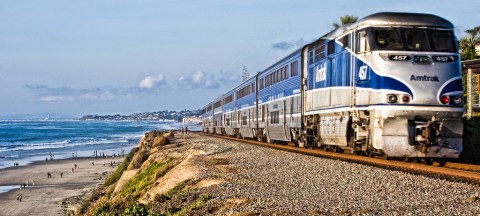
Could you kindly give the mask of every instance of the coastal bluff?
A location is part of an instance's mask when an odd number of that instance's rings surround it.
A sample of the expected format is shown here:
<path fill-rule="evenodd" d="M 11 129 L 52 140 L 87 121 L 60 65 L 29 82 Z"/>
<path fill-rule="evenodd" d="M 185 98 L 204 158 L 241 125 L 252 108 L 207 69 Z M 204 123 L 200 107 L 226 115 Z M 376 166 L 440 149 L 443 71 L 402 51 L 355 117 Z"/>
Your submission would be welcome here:
<path fill-rule="evenodd" d="M 80 208 L 74 213 L 78 215 L 159 215 L 174 214 L 181 215 L 190 214 L 196 211 L 201 211 L 202 207 L 211 197 L 204 188 L 223 181 L 216 179 L 208 179 L 208 165 L 205 156 L 212 153 L 197 148 L 189 142 L 189 137 L 195 135 L 189 134 L 185 135 L 169 131 L 150 131 L 145 134 L 138 144 L 125 158 L 123 162 L 106 180 L 103 186 L 92 191 L 83 201 Z"/>

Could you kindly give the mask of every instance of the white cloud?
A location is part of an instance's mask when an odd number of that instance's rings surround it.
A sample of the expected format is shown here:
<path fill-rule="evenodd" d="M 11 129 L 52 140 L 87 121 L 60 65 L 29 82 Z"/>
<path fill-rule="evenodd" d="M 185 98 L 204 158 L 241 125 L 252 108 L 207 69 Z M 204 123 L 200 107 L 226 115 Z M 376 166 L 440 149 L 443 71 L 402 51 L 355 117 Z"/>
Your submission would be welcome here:
<path fill-rule="evenodd" d="M 41 97 L 41 101 L 50 102 L 63 101 L 65 98 L 61 96 L 43 96 L 45 97 Z"/>
<path fill-rule="evenodd" d="M 221 72 L 217 74 L 210 74 L 204 71 L 199 70 L 189 75 L 182 75 L 177 78 L 176 82 L 176 86 L 181 89 L 185 90 L 208 89 L 217 89 L 223 86 L 229 86 L 239 82 L 240 78 L 238 74 L 233 74 L 229 73 Z"/>
<path fill-rule="evenodd" d="M 139 88 L 144 88 L 149 89 L 162 86 L 166 84 L 165 76 L 163 75 L 160 75 L 156 76 L 146 76 L 138 85 Z"/>

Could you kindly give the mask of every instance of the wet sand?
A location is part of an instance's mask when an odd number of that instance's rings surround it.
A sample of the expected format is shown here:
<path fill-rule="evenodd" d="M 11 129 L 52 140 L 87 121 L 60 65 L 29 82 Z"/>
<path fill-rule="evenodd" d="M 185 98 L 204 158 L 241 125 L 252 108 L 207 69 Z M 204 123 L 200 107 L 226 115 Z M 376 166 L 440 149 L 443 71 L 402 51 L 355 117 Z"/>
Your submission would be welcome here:
<path fill-rule="evenodd" d="M 35 162 L 35 163 L 26 166 L 12 167 L 0 170 L 0 186 L 16 186 L 15 189 L 5 193 L 0 193 L 0 215 L 65 215 L 66 206 L 61 204 L 65 198 L 78 197 L 84 194 L 98 185 L 102 184 L 107 176 L 116 169 L 117 165 L 124 160 L 120 157 L 113 158 L 109 157 L 107 158 L 77 158 Z M 20 190 L 20 184 L 26 184 L 28 180 L 28 186 Z M 67 203 L 70 209 L 75 209 L 78 205 L 72 205 Z M 17 195 L 22 195 L 22 202 L 16 200 Z M 50 179 L 47 175 L 48 171 L 53 175 Z M 112 167 L 110 163 L 115 161 L 116 165 Z M 74 164 L 77 164 L 77 169 L 74 168 Z M 59 175 L 63 172 L 63 178 Z"/>

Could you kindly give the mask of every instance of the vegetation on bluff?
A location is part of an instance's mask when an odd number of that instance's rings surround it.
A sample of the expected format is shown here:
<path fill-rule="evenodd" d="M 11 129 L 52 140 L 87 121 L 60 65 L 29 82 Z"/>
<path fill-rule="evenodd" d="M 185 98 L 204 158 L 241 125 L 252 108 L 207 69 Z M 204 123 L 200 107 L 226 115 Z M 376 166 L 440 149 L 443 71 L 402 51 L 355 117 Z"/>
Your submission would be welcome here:
<path fill-rule="evenodd" d="M 173 157 L 163 151 L 162 147 L 169 143 L 172 139 L 172 135 L 170 132 L 156 131 L 147 132 L 136 148 L 131 151 L 117 170 L 110 175 L 103 186 L 93 191 L 89 197 L 85 199 L 83 205 L 77 212 L 78 215 L 187 215 L 194 210 L 202 207 L 212 197 L 208 194 L 201 191 L 192 186 L 199 180 L 192 179 L 178 180 L 180 181 L 170 186 L 161 184 L 172 180 L 168 179 L 166 181 L 163 177 L 170 172 L 189 157 L 177 154 Z M 166 188 L 169 190 L 159 190 L 158 187 Z M 161 191 L 156 194 L 152 194 L 152 191 Z"/>

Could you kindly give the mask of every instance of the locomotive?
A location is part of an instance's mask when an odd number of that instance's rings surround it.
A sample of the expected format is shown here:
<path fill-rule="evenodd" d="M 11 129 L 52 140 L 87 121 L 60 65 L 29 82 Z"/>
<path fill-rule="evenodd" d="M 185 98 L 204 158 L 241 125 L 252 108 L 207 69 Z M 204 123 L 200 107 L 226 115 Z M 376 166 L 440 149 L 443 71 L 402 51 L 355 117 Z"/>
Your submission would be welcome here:
<path fill-rule="evenodd" d="M 361 154 L 411 158 L 458 158 L 462 151 L 463 121 L 463 95 L 460 60 L 452 23 L 441 17 L 429 14 L 383 12 L 367 16 L 350 25 L 338 28 L 299 49 L 205 105 L 202 110 L 203 132 L 254 139 L 267 142 L 293 142 L 296 146 L 310 148 L 320 148 L 337 151 L 349 151 Z"/>

